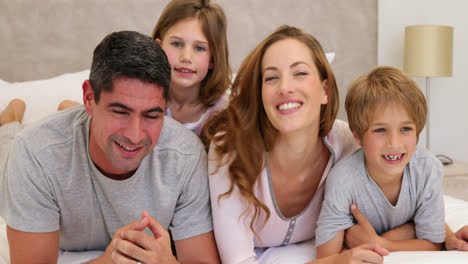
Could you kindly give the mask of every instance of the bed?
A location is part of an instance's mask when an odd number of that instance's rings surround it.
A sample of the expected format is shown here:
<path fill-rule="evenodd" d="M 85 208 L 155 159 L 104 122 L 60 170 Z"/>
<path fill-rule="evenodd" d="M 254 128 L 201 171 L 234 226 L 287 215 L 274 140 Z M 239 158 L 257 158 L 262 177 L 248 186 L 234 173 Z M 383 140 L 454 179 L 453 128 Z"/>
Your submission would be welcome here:
<path fill-rule="evenodd" d="M 384 258 L 384 264 L 438 264 L 442 263 L 461 264 L 466 264 L 468 261 L 468 252 L 453 251 L 420 252 L 412 251 L 405 252 L 393 252 Z M 262 253 L 259 259 L 260 263 L 269 264 L 302 264 L 315 258 L 315 241 L 307 241 L 299 244 L 283 247 L 271 248 Z M 468 202 L 445 195 L 444 199 L 445 205 L 446 221 L 453 230 L 457 230 L 467 223 L 468 215 Z M 79 264 L 94 259 L 104 252 L 97 251 L 83 252 L 66 252 L 60 251 L 59 256 L 59 264 Z M 6 237 L 5 224 L 4 220 L 0 216 L 0 264 L 9 264 L 8 243 Z"/>
<path fill-rule="evenodd" d="M 28 125 L 54 113 L 60 101 L 67 99 L 82 102 L 81 82 L 88 77 L 92 51 L 99 41 L 110 32 L 129 29 L 149 34 L 168 0 L 114 1 L 97 1 L 89 0 L 71 1 L 49 0 L 39 1 L 28 0 L 24 1 L 2 1 L 0 12 L 0 33 L 2 44 L 0 51 L 0 110 L 4 108 L 12 98 L 22 98 L 27 106 L 23 124 Z M 348 85 L 358 76 L 377 66 L 377 0 L 327 0 L 298 0 L 293 2 L 280 0 L 248 0 L 244 1 L 212 0 L 222 5 L 228 18 L 228 38 L 231 64 L 235 73 L 243 59 L 255 45 L 277 27 L 283 24 L 288 24 L 299 27 L 312 34 L 321 42 L 325 51 L 337 54 L 331 65 L 336 75 L 342 102 Z M 468 263 L 468 252 L 445 252 L 396 252 L 385 258 L 385 263 Z M 302 263 L 315 254 L 310 248 L 310 242 L 285 248 L 274 248 L 262 254 L 262 263 Z M 449 192 L 445 198 L 447 221 L 454 230 L 468 223 L 468 202 L 451 197 Z M 80 263 L 97 256 L 102 252 L 87 252 L 81 253 L 61 252 L 59 263 Z M 5 223 L 0 216 L 0 264 L 9 263 L 8 248 L 5 231 Z M 344 119 L 343 102 L 338 118 Z"/>

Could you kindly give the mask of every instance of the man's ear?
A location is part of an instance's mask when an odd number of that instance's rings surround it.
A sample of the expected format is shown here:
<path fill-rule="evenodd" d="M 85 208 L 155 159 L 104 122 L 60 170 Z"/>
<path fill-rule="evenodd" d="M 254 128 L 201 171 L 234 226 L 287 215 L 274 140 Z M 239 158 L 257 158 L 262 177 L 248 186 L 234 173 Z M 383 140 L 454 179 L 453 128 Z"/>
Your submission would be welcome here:
<path fill-rule="evenodd" d="M 95 104 L 95 100 L 94 93 L 93 91 L 89 80 L 85 80 L 83 83 L 82 87 L 83 91 L 83 101 L 86 112 L 90 115 L 93 115 L 93 111 Z"/>
<path fill-rule="evenodd" d="M 162 42 L 161 39 L 157 38 L 155 40 L 160 46 Z"/>
<path fill-rule="evenodd" d="M 360 139 L 359 138 L 359 137 L 356 132 L 357 131 L 353 131 L 353 136 L 355 140 L 357 143 L 358 144 L 362 147 L 362 143 Z"/>

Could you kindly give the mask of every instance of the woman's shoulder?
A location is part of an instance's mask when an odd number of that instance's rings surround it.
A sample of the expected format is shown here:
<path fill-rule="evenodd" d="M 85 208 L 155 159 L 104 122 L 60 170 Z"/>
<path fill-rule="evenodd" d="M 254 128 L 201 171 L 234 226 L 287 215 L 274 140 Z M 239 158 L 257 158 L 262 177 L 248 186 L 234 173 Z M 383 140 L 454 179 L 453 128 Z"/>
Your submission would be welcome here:
<path fill-rule="evenodd" d="M 336 161 L 350 154 L 359 148 L 359 146 L 355 140 L 351 131 L 349 128 L 348 123 L 342 120 L 335 120 L 334 124 L 331 130 L 328 134 L 324 139 L 324 140 L 329 146 L 333 151 L 336 157 Z"/>

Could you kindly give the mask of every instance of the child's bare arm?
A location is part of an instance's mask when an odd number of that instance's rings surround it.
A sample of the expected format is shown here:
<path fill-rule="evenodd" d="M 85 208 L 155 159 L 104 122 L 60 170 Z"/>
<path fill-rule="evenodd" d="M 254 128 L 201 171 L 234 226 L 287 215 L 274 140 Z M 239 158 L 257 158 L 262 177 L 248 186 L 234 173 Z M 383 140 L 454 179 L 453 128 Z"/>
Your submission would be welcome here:
<path fill-rule="evenodd" d="M 322 258 L 336 254 L 340 253 L 343 247 L 344 231 L 340 231 L 335 235 L 336 236 L 327 242 L 317 247 L 317 258 Z"/>
<path fill-rule="evenodd" d="M 391 252 L 394 251 L 438 251 L 442 249 L 442 243 L 433 243 L 429 241 L 423 239 L 401 240 L 394 240 L 382 239 L 381 245 Z"/>
<path fill-rule="evenodd" d="M 397 227 L 382 234 L 381 236 L 384 238 L 392 240 L 407 240 L 416 239 L 416 235 L 414 222 L 410 222 Z"/>
<path fill-rule="evenodd" d="M 422 239 L 415 239 L 414 232 L 414 225 L 407 224 L 399 227 L 401 230 L 410 229 L 407 238 L 402 240 L 401 233 L 396 240 L 391 239 L 391 233 L 386 236 L 382 235 L 382 236 L 377 235 L 371 224 L 368 221 L 360 212 L 358 208 L 354 206 L 351 206 L 351 211 L 353 215 L 358 222 L 353 228 L 353 234 L 348 233 L 346 239 L 346 247 L 350 248 L 367 243 L 376 243 L 390 251 L 434 251 L 442 249 L 442 243 L 435 243 Z"/>

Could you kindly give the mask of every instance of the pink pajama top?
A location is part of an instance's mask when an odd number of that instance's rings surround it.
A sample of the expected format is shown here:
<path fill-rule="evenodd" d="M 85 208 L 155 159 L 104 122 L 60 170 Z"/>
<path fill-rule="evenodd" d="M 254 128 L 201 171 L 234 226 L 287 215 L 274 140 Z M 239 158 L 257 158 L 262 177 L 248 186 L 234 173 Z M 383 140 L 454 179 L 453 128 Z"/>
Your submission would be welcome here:
<path fill-rule="evenodd" d="M 215 104 L 207 109 L 201 116 L 199 120 L 191 123 L 184 123 L 183 125 L 187 128 L 191 130 L 193 132 L 198 135 L 200 135 L 202 129 L 205 123 L 211 115 L 226 108 L 229 102 L 229 94 L 226 92 L 223 96 L 218 99 Z M 167 116 L 172 118 L 172 114 L 170 108 L 168 107 L 167 106 L 166 113 Z"/>
<path fill-rule="evenodd" d="M 218 200 L 218 196 L 228 191 L 231 184 L 228 173 L 228 166 L 226 165 L 217 169 L 218 163 L 217 157 L 212 144 L 209 151 L 209 180 L 214 230 L 216 240 L 222 263 L 257 263 L 254 247 L 269 247 L 282 246 L 295 243 L 314 238 L 317 219 L 319 215 L 323 198 L 326 177 L 332 167 L 338 161 L 358 148 L 346 122 L 337 120 L 329 134 L 322 139 L 331 152 L 331 156 L 322 176 L 318 189 L 306 208 L 299 214 L 288 219 L 282 215 L 276 202 L 270 175 L 268 162 L 258 178 L 254 188 L 256 197 L 270 209 L 270 217 L 262 229 L 265 217 L 263 211 L 254 228 L 260 239 L 255 237 L 249 226 L 253 215 L 251 212 L 243 214 L 248 205 L 246 200 L 241 196 L 239 190 L 235 186 L 231 195 Z"/>

